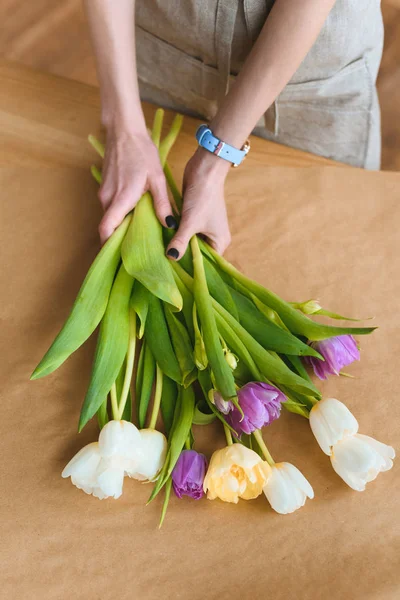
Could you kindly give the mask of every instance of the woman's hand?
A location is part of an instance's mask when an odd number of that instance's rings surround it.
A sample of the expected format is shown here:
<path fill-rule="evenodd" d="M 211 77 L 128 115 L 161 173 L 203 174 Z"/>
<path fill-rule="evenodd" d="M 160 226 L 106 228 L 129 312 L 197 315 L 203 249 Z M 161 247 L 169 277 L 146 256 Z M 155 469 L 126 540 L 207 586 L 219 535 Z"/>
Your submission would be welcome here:
<path fill-rule="evenodd" d="M 99 198 L 105 212 L 104 216 L 99 226 L 99 231 L 102 244 L 108 239 L 124 218 L 136 205 L 143 194 L 148 190 L 152 193 L 156 214 L 163 226 L 176 227 L 176 222 L 173 216 L 168 196 L 165 178 L 159 158 L 158 151 L 145 129 L 139 133 L 130 131 L 124 127 L 114 128 L 108 128 L 106 148 L 103 171 L 103 182 L 99 190 Z"/>
<path fill-rule="evenodd" d="M 184 175 L 183 186 L 183 206 L 181 223 L 176 234 L 168 246 L 167 252 L 168 258 L 177 259 L 182 257 L 192 236 L 198 233 L 203 234 L 218 253 L 223 253 L 229 245 L 231 240 L 224 197 L 224 187 L 225 179 L 230 167 L 230 163 L 213 155 L 202 148 L 198 148 L 194 155 L 187 164 Z"/>

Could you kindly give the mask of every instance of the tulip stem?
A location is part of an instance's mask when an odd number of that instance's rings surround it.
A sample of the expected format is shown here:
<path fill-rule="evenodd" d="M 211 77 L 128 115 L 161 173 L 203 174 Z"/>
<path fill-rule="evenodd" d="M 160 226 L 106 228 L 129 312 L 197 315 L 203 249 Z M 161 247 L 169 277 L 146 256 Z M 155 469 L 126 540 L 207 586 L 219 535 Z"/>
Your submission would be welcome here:
<path fill-rule="evenodd" d="M 223 425 L 226 439 L 228 446 L 233 445 L 233 441 L 231 433 L 229 429 L 225 423 Z"/>
<path fill-rule="evenodd" d="M 269 464 L 271 466 L 272 466 L 276 463 L 275 462 L 270 454 L 262 436 L 261 430 L 254 430 L 253 434 L 266 460 Z"/>
<path fill-rule="evenodd" d="M 191 449 L 191 446 L 190 437 L 189 435 L 186 439 L 185 444 L 185 448 L 189 450 Z"/>
<path fill-rule="evenodd" d="M 113 419 L 118 420 L 119 420 L 119 414 L 118 401 L 117 396 L 116 383 L 114 382 L 111 387 L 110 393 L 111 399 L 111 403 Z"/>
<path fill-rule="evenodd" d="M 153 405 L 149 427 L 151 429 L 155 429 L 156 424 L 160 407 L 161 401 L 163 382 L 163 373 L 157 363 L 156 368 L 156 386 Z"/>
<path fill-rule="evenodd" d="M 119 420 L 122 418 L 129 393 L 132 377 L 135 356 L 136 340 L 136 313 L 131 305 L 129 319 L 130 332 L 129 343 L 127 354 L 125 375 L 120 399 L 119 406 Z"/>

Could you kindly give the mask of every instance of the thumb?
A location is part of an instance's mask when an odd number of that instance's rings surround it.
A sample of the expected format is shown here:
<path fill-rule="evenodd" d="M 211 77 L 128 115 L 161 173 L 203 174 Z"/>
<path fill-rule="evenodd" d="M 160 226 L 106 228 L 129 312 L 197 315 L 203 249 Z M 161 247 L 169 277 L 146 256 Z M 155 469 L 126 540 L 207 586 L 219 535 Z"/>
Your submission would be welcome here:
<path fill-rule="evenodd" d="M 189 242 L 192 237 L 196 234 L 197 230 L 192 221 L 189 217 L 188 213 L 184 212 L 177 232 L 169 244 L 166 253 L 169 258 L 176 260 L 182 258 L 186 251 Z"/>

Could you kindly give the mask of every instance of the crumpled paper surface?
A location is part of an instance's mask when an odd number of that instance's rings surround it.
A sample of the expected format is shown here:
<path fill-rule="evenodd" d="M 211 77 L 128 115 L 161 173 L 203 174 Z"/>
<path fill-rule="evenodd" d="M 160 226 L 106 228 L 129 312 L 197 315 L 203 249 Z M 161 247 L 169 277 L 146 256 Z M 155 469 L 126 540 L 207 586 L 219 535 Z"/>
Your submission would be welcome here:
<path fill-rule="evenodd" d="M 172 499 L 162 530 L 158 529 L 161 499 L 145 507 L 151 486 L 126 479 L 122 499 L 99 501 L 82 493 L 59 475 L 76 450 L 97 437 L 97 423 L 91 423 L 79 436 L 76 432 L 80 407 L 89 378 L 95 339 L 91 340 L 50 377 L 31 383 L 28 377 L 64 321 L 85 274 L 98 248 L 97 225 L 101 215 L 96 196 L 96 185 L 84 169 L 5 169 L 0 170 L 2 198 L 1 238 L 2 256 L 1 283 L 2 298 L 1 373 L 1 588 L 3 597 L 19 599 L 172 599 L 213 600 L 273 598 L 277 600 L 393 600 L 400 595 L 399 467 L 383 474 L 362 493 L 353 492 L 335 475 L 328 458 L 319 449 L 304 418 L 286 413 L 264 433 L 274 459 L 293 462 L 312 483 L 316 497 L 293 515 L 281 516 L 272 511 L 264 497 L 235 506 L 218 502 Z M 324 394 L 342 399 L 358 417 L 361 431 L 400 449 L 399 357 L 400 237 L 399 174 L 371 173 L 337 167 L 296 168 L 247 166 L 230 173 L 227 192 L 233 242 L 226 256 L 246 273 L 292 302 L 318 298 L 324 307 L 349 316 L 374 317 L 379 330 L 369 337 L 361 339 L 362 361 L 346 369 L 355 379 L 331 378 L 323 387 Z M 198 448 L 207 452 L 224 444 L 218 425 L 194 429 Z"/>

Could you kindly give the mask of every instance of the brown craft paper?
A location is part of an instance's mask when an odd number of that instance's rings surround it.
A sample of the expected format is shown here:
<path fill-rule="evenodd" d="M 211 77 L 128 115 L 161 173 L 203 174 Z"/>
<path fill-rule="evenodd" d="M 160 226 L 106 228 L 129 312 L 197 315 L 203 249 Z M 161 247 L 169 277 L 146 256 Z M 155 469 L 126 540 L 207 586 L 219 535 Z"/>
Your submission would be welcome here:
<path fill-rule="evenodd" d="M 364 494 L 351 491 L 333 471 L 329 460 L 316 445 L 305 418 L 286 413 L 265 431 L 265 439 L 275 459 L 294 463 L 312 483 L 316 497 L 293 515 L 281 516 L 272 511 L 264 497 L 237 505 L 172 498 L 164 527 L 158 530 L 161 499 L 145 507 L 152 486 L 126 479 L 122 499 L 98 501 L 78 490 L 60 476 L 63 466 L 82 446 L 98 437 L 95 421 L 77 435 L 78 415 L 89 377 L 94 345 L 93 338 L 51 377 L 29 383 L 30 374 L 66 318 L 87 269 L 98 249 L 97 225 L 100 217 L 95 185 L 86 169 L 23 169 L 0 169 L 2 270 L 1 400 L 1 597 L 18 600 L 199 599 L 350 600 L 391 600 L 399 597 L 399 465 L 370 484 Z M 400 448 L 399 367 L 400 227 L 399 174 L 368 173 L 344 168 L 263 168 L 250 164 L 230 174 L 227 189 L 233 241 L 227 256 L 243 271 L 291 301 L 319 298 L 325 308 L 351 316 L 374 317 L 379 330 L 369 337 L 360 339 L 363 359 L 346 370 L 356 378 L 331 378 L 323 387 L 324 394 L 342 399 L 358 417 L 361 432 Z M 224 444 L 218 424 L 204 429 L 194 428 L 198 447 L 208 453 Z"/>

